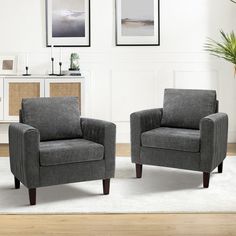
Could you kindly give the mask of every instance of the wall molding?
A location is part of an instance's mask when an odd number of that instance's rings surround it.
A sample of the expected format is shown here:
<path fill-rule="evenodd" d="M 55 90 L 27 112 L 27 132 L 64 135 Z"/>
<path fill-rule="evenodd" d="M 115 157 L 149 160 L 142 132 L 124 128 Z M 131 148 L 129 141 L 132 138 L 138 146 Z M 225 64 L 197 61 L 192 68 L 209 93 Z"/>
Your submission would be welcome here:
<path fill-rule="evenodd" d="M 120 111 L 119 106 L 130 106 L 129 102 L 121 104 L 116 102 L 114 105 L 114 96 L 119 99 L 117 96 L 122 96 L 122 86 L 127 86 L 126 91 L 130 90 L 131 91 L 135 90 L 136 82 L 134 78 L 130 81 L 126 73 L 136 75 L 143 74 L 143 80 L 150 84 L 146 86 L 152 90 L 142 92 L 147 93 L 152 93 L 153 98 L 152 100 L 148 99 L 143 109 L 158 107 L 162 107 L 164 90 L 166 88 L 176 88 L 177 79 L 177 74 L 180 73 L 201 74 L 205 75 L 207 80 L 207 73 L 215 73 L 216 77 L 216 84 L 219 99 L 222 100 L 221 94 L 219 92 L 220 88 L 219 81 L 225 75 L 221 72 L 220 74 L 216 66 L 210 65 L 209 66 L 203 63 L 173 63 L 165 64 L 159 63 L 155 64 L 154 62 L 150 64 L 146 62 L 142 64 L 142 68 L 136 61 L 128 64 L 128 65 L 124 62 L 116 64 L 110 62 L 106 68 L 100 66 L 100 64 L 87 64 L 85 72 L 86 72 L 88 78 L 86 92 L 87 93 L 86 100 L 86 116 L 94 118 L 109 120 L 117 124 L 117 141 L 126 143 L 130 141 L 129 132 L 129 116 L 131 112 L 130 108 L 122 109 L 130 112 L 126 114 L 118 117 L 116 116 Z M 8 141 L 6 125 L 0 124 L 0 143 L 7 143 Z M 114 79 L 116 79 L 119 84 L 119 76 L 116 78 L 114 77 L 117 72 L 121 76 L 127 76 L 120 80 L 123 84 L 120 88 L 120 92 L 115 91 L 114 84 Z M 230 142 L 236 142 L 236 131 L 234 131 L 234 127 L 232 127 L 229 133 L 230 133 L 229 138 Z M 134 97 L 129 98 L 138 101 L 143 94 L 137 93 L 132 93 Z M 193 75 L 196 85 L 198 82 L 198 77 Z M 100 88 L 108 88 L 106 89 L 102 89 L 102 93 L 97 87 L 98 83 Z M 132 109 L 132 112 L 136 111 L 135 105 Z M 224 108 L 224 104 L 221 102 L 221 108 Z M 122 116 L 128 117 L 123 120 Z M 141 80 L 140 76 L 137 81 Z"/>

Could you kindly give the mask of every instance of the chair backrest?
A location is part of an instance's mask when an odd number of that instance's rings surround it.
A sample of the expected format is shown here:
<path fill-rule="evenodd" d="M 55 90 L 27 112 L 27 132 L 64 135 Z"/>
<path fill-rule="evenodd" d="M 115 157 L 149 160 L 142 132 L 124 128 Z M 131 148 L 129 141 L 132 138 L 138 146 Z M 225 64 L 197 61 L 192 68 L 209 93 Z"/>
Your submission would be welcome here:
<path fill-rule="evenodd" d="M 162 123 L 161 121 L 162 126 L 171 127 L 186 128 L 195 129 L 199 129 L 200 120 L 204 117 L 217 112 L 218 110 L 218 103 L 216 99 L 216 91 L 212 90 L 198 90 L 176 89 L 165 89 L 164 99 L 163 112 Z"/>
<path fill-rule="evenodd" d="M 22 99 L 21 122 L 29 125 L 34 127 L 38 129 L 40 133 L 40 140 L 43 141 L 62 139 L 66 139 L 77 138 L 82 137 L 82 132 L 80 122 L 80 114 L 78 100 L 76 97 L 53 97 L 49 98 L 36 98 Z"/>

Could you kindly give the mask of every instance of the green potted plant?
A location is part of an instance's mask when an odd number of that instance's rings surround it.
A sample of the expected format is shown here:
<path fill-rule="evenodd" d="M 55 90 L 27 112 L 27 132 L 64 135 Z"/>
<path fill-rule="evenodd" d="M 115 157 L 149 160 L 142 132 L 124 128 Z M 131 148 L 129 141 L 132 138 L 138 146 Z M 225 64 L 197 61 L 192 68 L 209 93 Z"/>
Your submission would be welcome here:
<path fill-rule="evenodd" d="M 70 66 L 69 70 L 75 71 L 79 71 L 80 69 L 79 60 L 80 58 L 78 54 L 76 53 L 71 53 L 70 60 Z"/>
<path fill-rule="evenodd" d="M 209 51 L 211 54 L 212 55 L 226 60 L 234 65 L 234 76 L 236 76 L 236 37 L 234 32 L 228 33 L 228 34 L 224 32 L 221 29 L 220 34 L 221 32 L 222 42 L 218 42 L 212 39 L 209 39 L 205 46 L 206 51 Z"/>

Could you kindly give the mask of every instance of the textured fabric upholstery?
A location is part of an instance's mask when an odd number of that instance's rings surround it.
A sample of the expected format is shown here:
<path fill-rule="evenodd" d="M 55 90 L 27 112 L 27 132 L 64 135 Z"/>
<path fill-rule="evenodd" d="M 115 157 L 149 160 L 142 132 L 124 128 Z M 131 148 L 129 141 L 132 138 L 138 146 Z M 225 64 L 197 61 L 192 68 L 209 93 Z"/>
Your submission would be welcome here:
<path fill-rule="evenodd" d="M 140 157 L 141 161 L 140 160 L 139 164 L 158 165 L 156 166 L 170 167 L 175 168 L 192 170 L 199 171 L 200 169 L 200 153 L 185 152 L 181 151 L 164 149 L 141 147 Z"/>
<path fill-rule="evenodd" d="M 21 108 L 19 111 L 19 123 L 23 123 L 22 112 Z"/>
<path fill-rule="evenodd" d="M 226 156 L 228 129 L 228 115 L 223 113 L 218 113 L 218 109 L 219 103 L 216 99 L 216 92 L 207 90 L 190 90 L 168 89 L 165 92 L 164 109 L 153 109 L 136 112 L 131 115 L 131 154 L 133 163 L 163 166 L 205 172 L 209 173 L 222 163 Z"/>
<path fill-rule="evenodd" d="M 216 101 L 216 91 L 210 90 L 196 90 L 174 89 L 166 89 L 165 92 L 164 99 L 163 116 L 161 124 L 162 126 L 171 127 L 186 128 L 195 129 L 199 129 L 200 121 L 204 117 L 209 115 L 215 113 L 217 104 Z"/>
<path fill-rule="evenodd" d="M 75 163 L 62 165 L 46 166 L 41 166 L 40 169 L 40 187 L 62 184 L 77 182 L 87 181 L 94 180 L 105 179 L 106 174 L 105 171 L 105 162 L 106 161 L 103 160 L 99 161 L 94 161 L 79 163 Z"/>
<path fill-rule="evenodd" d="M 227 150 L 228 125 L 228 117 L 226 114 L 222 113 L 217 113 L 208 116 L 202 119 L 200 124 L 201 136 L 201 170 L 202 170 L 206 172 L 210 172 L 213 170 L 225 159 Z"/>
<path fill-rule="evenodd" d="M 83 138 L 100 144 L 104 146 L 104 153 L 105 165 L 106 175 L 105 173 L 106 178 L 110 178 L 114 177 L 115 167 L 115 159 L 116 127 L 114 123 L 108 122 L 100 120 L 84 118 L 81 118 L 81 122 L 83 134 Z"/>
<path fill-rule="evenodd" d="M 131 153 L 132 161 L 138 163 L 140 160 L 141 137 L 141 134 L 146 131 L 154 129 L 160 127 L 161 123 L 162 115 L 162 109 L 149 109 L 151 110 L 147 110 L 136 112 L 131 114 L 130 118 L 131 134 Z"/>
<path fill-rule="evenodd" d="M 116 127 L 113 123 L 104 121 L 84 118 L 80 119 L 77 100 L 75 97 L 56 98 L 34 99 L 25 99 L 22 103 L 22 108 L 20 112 L 21 119 L 23 123 L 11 124 L 9 128 L 10 160 L 11 170 L 14 176 L 28 188 L 36 188 L 46 186 L 76 182 L 103 179 L 109 179 L 114 177 L 115 167 L 115 153 Z"/>
<path fill-rule="evenodd" d="M 38 98 L 22 99 L 22 117 L 23 123 L 27 124 L 38 129 L 40 133 L 40 137 L 41 141 L 53 140 L 64 139 L 69 139 L 82 137 L 82 132 L 80 124 L 80 115 L 78 101 L 76 97 L 53 97 L 49 98 Z"/>
<path fill-rule="evenodd" d="M 175 128 L 160 127 L 160 128 L 155 129 L 142 133 L 141 139 L 142 141 L 142 146 L 149 147 L 164 149 L 168 149 L 181 151 L 192 152 L 199 152 L 200 150 L 200 131 L 198 130 L 185 129 Z"/>
<path fill-rule="evenodd" d="M 19 123 L 14 123 L 9 126 L 9 141 L 10 161 L 10 165 L 12 173 L 19 179 L 22 183 L 30 188 L 38 187 L 40 183 L 39 176 L 39 144 L 40 138 L 39 131 L 31 126 Z"/>
<path fill-rule="evenodd" d="M 49 141 L 41 142 L 39 147 L 40 153 L 40 163 L 42 166 L 46 166 L 62 164 L 75 163 L 82 162 L 99 160 L 103 159 L 104 155 L 104 149 L 103 145 L 95 143 L 94 142 L 83 139 L 73 139 L 69 140 L 63 140 Z"/>
<path fill-rule="evenodd" d="M 216 109 L 215 113 L 218 113 L 219 111 L 219 102 L 220 101 L 216 100 Z"/>

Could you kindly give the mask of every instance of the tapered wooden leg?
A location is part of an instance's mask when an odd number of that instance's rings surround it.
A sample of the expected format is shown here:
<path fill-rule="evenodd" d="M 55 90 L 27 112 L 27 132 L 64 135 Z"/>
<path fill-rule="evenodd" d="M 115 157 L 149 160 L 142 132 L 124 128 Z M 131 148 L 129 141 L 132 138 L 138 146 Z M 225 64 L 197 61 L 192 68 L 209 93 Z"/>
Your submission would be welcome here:
<path fill-rule="evenodd" d="M 218 173 L 222 173 L 223 171 L 223 161 L 218 167 Z"/>
<path fill-rule="evenodd" d="M 110 179 L 104 179 L 103 182 L 103 193 L 104 195 L 108 195 L 110 190 Z"/>
<path fill-rule="evenodd" d="M 136 164 L 136 176 L 137 178 L 141 178 L 142 176 L 142 165 L 138 164 Z"/>
<path fill-rule="evenodd" d="M 36 189 L 34 188 L 32 189 L 28 189 L 29 193 L 29 195 L 30 205 L 36 205 Z"/>
<path fill-rule="evenodd" d="M 203 175 L 203 186 L 204 188 L 208 188 L 209 187 L 210 173 L 204 172 Z"/>
<path fill-rule="evenodd" d="M 15 177 L 14 176 L 15 188 L 15 189 L 19 189 L 20 187 L 20 181 Z"/>

